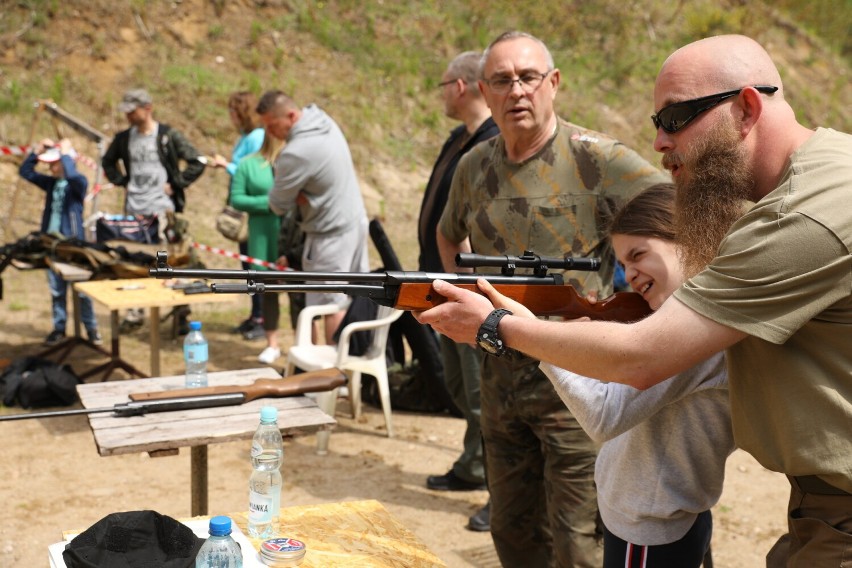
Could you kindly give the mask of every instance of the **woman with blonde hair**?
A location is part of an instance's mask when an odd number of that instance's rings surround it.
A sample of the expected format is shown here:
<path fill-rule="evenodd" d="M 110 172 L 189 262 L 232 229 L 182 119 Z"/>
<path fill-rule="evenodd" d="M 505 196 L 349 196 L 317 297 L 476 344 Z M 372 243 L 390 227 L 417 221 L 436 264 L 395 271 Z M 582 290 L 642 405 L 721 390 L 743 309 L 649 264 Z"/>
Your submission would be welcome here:
<path fill-rule="evenodd" d="M 224 168 L 229 175 L 228 197 L 225 202 L 230 202 L 233 179 L 239 164 L 243 158 L 260 150 L 264 137 L 264 129 L 257 126 L 258 117 L 255 111 L 256 97 L 253 93 L 245 91 L 231 93 L 227 103 L 230 121 L 239 134 L 238 138 L 233 148 L 230 160 L 216 153 L 210 165 L 215 168 Z M 235 331 L 242 334 L 246 339 L 255 339 L 263 336 L 261 305 L 261 299 L 257 296 L 251 296 L 252 307 L 249 317 L 238 325 Z M 247 242 L 239 242 L 239 253 L 247 255 Z M 249 264 L 244 262 L 243 269 L 249 269 Z"/>

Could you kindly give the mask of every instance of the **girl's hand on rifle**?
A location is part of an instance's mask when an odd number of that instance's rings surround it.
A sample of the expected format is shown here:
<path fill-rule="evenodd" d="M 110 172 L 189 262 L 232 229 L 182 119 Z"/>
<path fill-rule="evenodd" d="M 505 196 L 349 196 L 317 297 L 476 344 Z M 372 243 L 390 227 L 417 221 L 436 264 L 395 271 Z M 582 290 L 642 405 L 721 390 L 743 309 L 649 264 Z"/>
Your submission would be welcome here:
<path fill-rule="evenodd" d="M 531 311 L 522 304 L 512 299 L 505 296 L 496 290 L 491 283 L 481 277 L 477 282 L 477 286 L 491 301 L 494 308 L 502 308 L 507 309 L 512 312 L 514 316 L 533 318 L 537 317 Z"/>

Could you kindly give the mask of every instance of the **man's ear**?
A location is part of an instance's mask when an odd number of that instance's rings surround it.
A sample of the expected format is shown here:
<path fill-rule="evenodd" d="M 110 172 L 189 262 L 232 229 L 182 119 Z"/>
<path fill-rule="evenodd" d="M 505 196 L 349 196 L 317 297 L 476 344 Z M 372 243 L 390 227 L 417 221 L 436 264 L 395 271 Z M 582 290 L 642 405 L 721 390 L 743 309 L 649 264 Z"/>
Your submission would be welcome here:
<path fill-rule="evenodd" d="M 548 76 L 547 80 L 551 81 L 552 89 L 553 89 L 554 97 L 558 91 L 558 87 L 561 81 L 561 74 L 558 68 L 554 68 Z"/>
<path fill-rule="evenodd" d="M 741 92 L 738 98 L 737 105 L 740 112 L 739 120 L 741 133 L 745 137 L 757 122 L 762 113 L 763 106 L 764 102 L 763 98 L 757 90 L 752 87 L 745 87 Z"/>

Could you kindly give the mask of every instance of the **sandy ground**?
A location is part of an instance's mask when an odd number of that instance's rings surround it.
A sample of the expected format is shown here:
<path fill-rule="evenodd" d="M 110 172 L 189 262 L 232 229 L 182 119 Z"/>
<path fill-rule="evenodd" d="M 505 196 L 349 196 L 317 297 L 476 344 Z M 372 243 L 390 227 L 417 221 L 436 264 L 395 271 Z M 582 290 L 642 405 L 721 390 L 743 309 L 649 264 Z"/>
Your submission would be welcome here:
<path fill-rule="evenodd" d="M 377 498 L 450 567 L 482 567 L 499 566 L 488 534 L 466 531 L 466 520 L 487 500 L 486 492 L 438 493 L 425 489 L 425 476 L 446 471 L 460 450 L 464 421 L 447 416 L 394 412 L 396 437 L 386 438 L 381 411 L 368 405 L 360 421 L 351 420 L 346 401 L 339 401 L 337 417 L 339 424 L 332 437 L 329 455 L 320 457 L 314 454 L 315 438 L 310 436 L 286 440 L 282 506 Z M 84 529 L 110 512 L 149 508 L 180 519 L 190 515 L 189 476 L 189 452 L 183 449 L 178 456 L 151 458 L 147 454 L 99 457 L 85 416 L 3 422 L 0 426 L 5 449 L 0 470 L 0 498 L 5 507 L 6 519 L 0 526 L 0 566 L 31 567 L 47 565 L 47 545 L 60 539 L 64 529 Z M 785 477 L 761 468 L 751 457 L 739 450 L 729 459 L 724 494 L 714 510 L 715 532 L 712 546 L 716 567 L 744 568 L 762 566 L 765 553 L 784 528 L 787 487 Z M 0 305 L 0 358 L 35 354 L 51 327 L 46 279 L 42 271 L 22 272 L 11 269 L 2 274 L 6 290 Z M 217 514 L 243 510 L 247 505 L 248 455 L 249 441 L 210 445 L 210 513 Z M 194 314 L 204 322 L 211 347 L 211 370 L 253 367 L 264 342 L 248 342 L 229 332 L 247 311 L 247 299 L 231 308 L 201 306 Z M 122 355 L 143 370 L 148 370 L 147 326 L 121 339 Z M 169 326 L 163 326 L 162 374 L 181 373 L 180 344 L 167 336 Z M 82 348 L 73 355 L 70 363 L 79 372 L 104 359 Z M 107 313 L 98 308 L 99 318 L 108 341 Z M 2 409 L 2 413 L 20 412 L 20 408 Z"/>

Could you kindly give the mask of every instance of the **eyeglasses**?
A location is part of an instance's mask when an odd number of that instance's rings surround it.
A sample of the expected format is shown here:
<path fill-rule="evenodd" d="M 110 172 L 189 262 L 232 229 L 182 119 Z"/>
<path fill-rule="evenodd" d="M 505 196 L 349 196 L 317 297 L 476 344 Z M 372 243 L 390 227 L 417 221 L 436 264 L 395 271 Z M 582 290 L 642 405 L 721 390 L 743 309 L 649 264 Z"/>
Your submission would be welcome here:
<path fill-rule="evenodd" d="M 745 87 L 738 89 L 671 104 L 665 107 L 651 117 L 656 129 L 662 128 L 665 132 L 673 134 L 682 129 L 702 113 L 715 107 L 727 99 L 738 95 Z M 771 86 L 753 86 L 759 93 L 771 94 L 777 91 L 779 87 Z"/>
<path fill-rule="evenodd" d="M 457 78 L 438 83 L 437 87 L 440 89 L 448 85 L 456 83 L 457 79 Z"/>
<path fill-rule="evenodd" d="M 548 70 L 546 73 L 528 72 L 515 79 L 508 77 L 499 77 L 492 79 L 484 79 L 483 82 L 488 85 L 495 94 L 503 95 L 509 93 L 513 88 L 516 82 L 524 93 L 529 94 L 533 92 L 537 89 L 552 70 Z"/>

